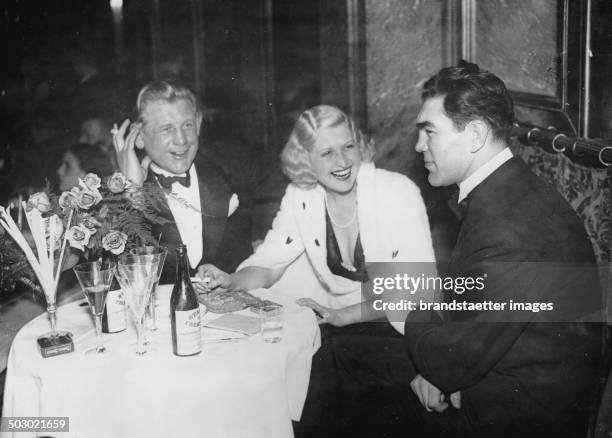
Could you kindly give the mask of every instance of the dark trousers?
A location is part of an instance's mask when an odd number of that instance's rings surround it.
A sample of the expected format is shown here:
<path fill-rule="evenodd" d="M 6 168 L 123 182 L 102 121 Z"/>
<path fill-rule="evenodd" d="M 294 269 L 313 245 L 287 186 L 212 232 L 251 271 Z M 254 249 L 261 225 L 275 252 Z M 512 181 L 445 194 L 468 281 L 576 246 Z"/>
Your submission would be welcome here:
<path fill-rule="evenodd" d="M 300 422 L 294 423 L 295 438 L 316 437 L 363 437 L 382 438 L 395 437 L 436 438 L 489 437 L 502 438 L 539 438 L 551 436 L 558 438 L 572 438 L 584 436 L 584 426 L 580 415 L 553 415 L 546 409 L 538 405 L 528 396 L 507 394 L 507 387 L 502 385 L 487 398 L 483 398 L 481 387 L 477 407 L 472 402 L 470 394 L 476 387 L 461 392 L 461 409 L 450 406 L 442 413 L 427 412 L 411 389 L 410 384 L 415 373 L 402 337 L 386 323 L 362 323 L 342 328 L 322 327 L 322 347 L 314 357 L 310 384 L 305 405 Z"/>
<path fill-rule="evenodd" d="M 312 374 L 305 406 L 300 421 L 293 424 L 296 438 L 317 437 L 391 437 L 422 436 L 469 437 L 476 436 L 469 402 L 465 401 L 460 411 L 449 406 L 443 413 L 427 412 L 422 406 L 410 387 L 412 365 L 401 336 L 390 326 L 383 322 L 356 324 L 341 328 L 322 326 L 322 347 L 313 358 Z"/>

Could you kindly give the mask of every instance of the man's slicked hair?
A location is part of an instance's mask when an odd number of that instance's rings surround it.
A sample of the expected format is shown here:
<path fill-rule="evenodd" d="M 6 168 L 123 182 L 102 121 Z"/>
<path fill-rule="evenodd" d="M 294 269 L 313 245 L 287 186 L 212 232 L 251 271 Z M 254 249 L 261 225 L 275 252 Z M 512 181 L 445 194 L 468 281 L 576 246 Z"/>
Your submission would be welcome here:
<path fill-rule="evenodd" d="M 192 105 L 196 113 L 200 114 L 200 109 L 198 100 L 195 94 L 185 86 L 168 80 L 159 80 L 150 82 L 143 87 L 138 94 L 136 107 L 138 115 L 138 122 L 145 123 L 144 114 L 149 103 L 156 101 L 163 101 L 173 103 L 179 100 L 186 100 Z"/>
<path fill-rule="evenodd" d="M 440 96 L 444 97 L 443 106 L 447 116 L 451 119 L 457 129 L 463 130 L 468 123 L 473 120 L 481 120 L 487 123 L 492 130 L 494 137 L 499 140 L 508 141 L 514 118 L 513 101 L 503 81 L 495 75 L 480 68 L 477 64 L 471 63 L 461 60 L 457 66 L 444 68 L 428 80 L 424 85 L 421 97 L 423 101 Z"/>

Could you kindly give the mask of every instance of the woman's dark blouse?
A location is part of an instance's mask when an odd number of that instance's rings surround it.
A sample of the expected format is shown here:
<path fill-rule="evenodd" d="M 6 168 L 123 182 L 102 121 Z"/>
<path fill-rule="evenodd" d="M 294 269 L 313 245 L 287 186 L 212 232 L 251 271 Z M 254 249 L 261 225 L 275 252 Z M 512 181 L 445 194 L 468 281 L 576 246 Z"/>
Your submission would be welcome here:
<path fill-rule="evenodd" d="M 327 209 L 326 210 L 326 230 L 327 252 L 327 264 L 331 272 L 336 275 L 341 276 L 354 281 L 358 281 L 363 283 L 368 281 L 368 277 L 365 265 L 365 259 L 359 235 L 358 235 L 353 256 L 355 271 L 351 271 L 342 266 L 342 258 L 337 240 L 333 228 Z"/>

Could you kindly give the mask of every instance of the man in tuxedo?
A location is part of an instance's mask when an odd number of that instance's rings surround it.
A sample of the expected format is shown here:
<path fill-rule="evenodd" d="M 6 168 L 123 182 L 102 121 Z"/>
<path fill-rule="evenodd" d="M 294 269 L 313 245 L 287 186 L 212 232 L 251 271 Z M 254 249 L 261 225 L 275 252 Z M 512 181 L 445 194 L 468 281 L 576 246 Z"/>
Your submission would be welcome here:
<path fill-rule="evenodd" d="M 227 271 L 231 271 L 251 253 L 250 232 L 250 218 L 238 197 L 231 189 L 224 174 L 211 163 L 204 163 L 197 161 L 198 141 L 202 120 L 202 115 L 195 95 L 185 87 L 168 81 L 156 81 L 145 85 L 140 91 L 137 99 L 138 121 L 130 125 L 130 120 L 124 121 L 120 128 L 113 128 L 113 139 L 120 169 L 136 186 L 146 182 L 159 185 L 166 193 L 166 203 L 158 214 L 170 221 L 166 225 L 152 224 L 153 235 L 160 238 L 159 244 L 168 248 L 169 252 L 161 279 L 161 283 L 172 283 L 175 277 L 175 259 L 173 251 L 180 242 L 187 246 L 188 259 L 193 273 L 200 264 L 211 263 Z M 147 169 L 143 168 L 134 148 L 143 149 L 147 156 L 142 163 L 150 163 Z M 125 135 L 129 125 L 129 134 Z"/>
<path fill-rule="evenodd" d="M 412 310 L 405 321 L 403 339 L 377 338 L 346 338 L 337 341 L 333 355 L 337 382 L 327 394 L 308 394 L 304 422 L 311 426 L 305 436 L 329 436 L 508 437 L 584 437 L 591 399 L 596 385 L 601 349 L 601 293 L 591 245 L 578 216 L 556 191 L 543 182 L 508 148 L 508 137 L 514 119 L 512 100 L 503 82 L 496 76 L 462 60 L 459 66 L 444 68 L 424 84 L 423 103 L 417 119 L 419 134 L 416 150 L 423 154 L 429 182 L 434 186 L 458 185 L 459 208 L 463 215 L 457 242 L 446 273 L 452 278 L 484 278 L 484 291 L 444 291 L 445 301 L 506 303 L 505 311 L 486 310 L 456 311 Z M 331 397 L 337 400 L 336 422 L 329 414 L 327 424 L 317 425 L 315 418 L 307 418 L 313 406 Z M 510 311 L 509 303 L 551 303 L 551 310 Z"/>

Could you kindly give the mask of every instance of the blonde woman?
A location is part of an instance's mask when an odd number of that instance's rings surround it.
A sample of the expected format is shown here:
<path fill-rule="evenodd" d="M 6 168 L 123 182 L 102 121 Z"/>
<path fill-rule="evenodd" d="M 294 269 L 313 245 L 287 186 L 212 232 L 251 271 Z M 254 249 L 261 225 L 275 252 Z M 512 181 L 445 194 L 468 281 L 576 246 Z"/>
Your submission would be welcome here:
<path fill-rule="evenodd" d="M 381 318 L 385 315 L 362 303 L 361 283 L 368 280 L 367 264 L 373 262 L 434 262 L 434 257 L 428 220 L 420 191 L 412 181 L 400 174 L 375 168 L 371 160 L 373 151 L 350 117 L 336 107 L 321 105 L 302 112 L 281 155 L 283 170 L 291 181 L 282 200 L 280 209 L 264 241 L 251 256 L 240 265 L 235 273 L 228 274 L 211 265 L 201 266 L 199 276 L 212 278 L 209 288 L 225 290 L 245 290 L 274 287 L 298 297 L 298 303 L 313 308 L 320 317 L 320 322 L 340 327 Z"/>

